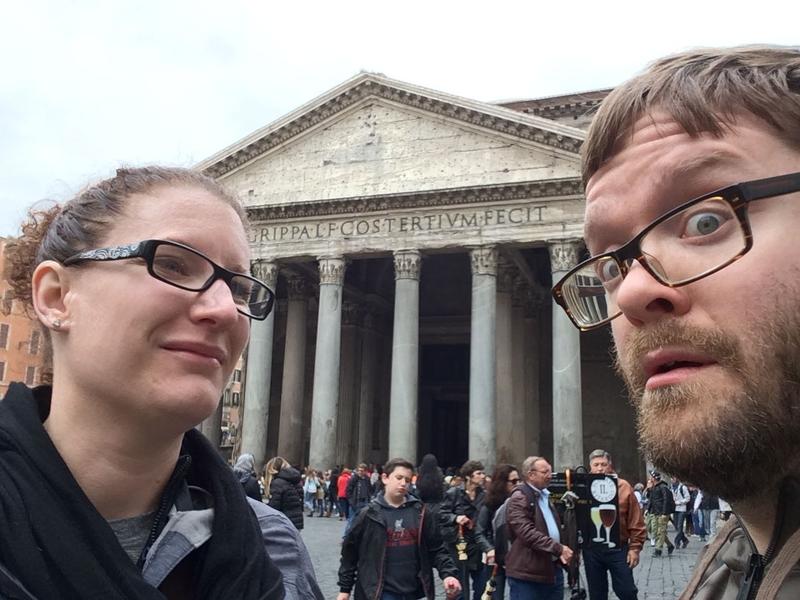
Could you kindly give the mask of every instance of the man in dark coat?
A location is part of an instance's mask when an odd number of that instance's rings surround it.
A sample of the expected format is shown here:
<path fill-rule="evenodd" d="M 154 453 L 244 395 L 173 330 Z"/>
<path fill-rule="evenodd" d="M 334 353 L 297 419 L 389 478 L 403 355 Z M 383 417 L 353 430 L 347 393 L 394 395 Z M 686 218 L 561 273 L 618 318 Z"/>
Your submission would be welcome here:
<path fill-rule="evenodd" d="M 350 508 L 350 512 L 345 533 L 349 530 L 356 515 L 362 509 L 370 502 L 374 493 L 374 490 L 367 472 L 367 464 L 361 463 L 348 481 L 346 491 L 346 495 Z"/>
<path fill-rule="evenodd" d="M 512 542 L 506 558 L 506 572 L 512 599 L 519 598 L 542 600 L 562 600 L 564 579 L 562 565 L 568 565 L 573 557 L 573 550 L 561 542 L 560 522 L 557 512 L 549 498 L 548 486 L 552 478 L 552 467 L 543 457 L 531 456 L 523 461 L 521 475 L 525 476 L 525 483 L 519 485 L 512 494 L 507 507 L 507 525 Z"/>

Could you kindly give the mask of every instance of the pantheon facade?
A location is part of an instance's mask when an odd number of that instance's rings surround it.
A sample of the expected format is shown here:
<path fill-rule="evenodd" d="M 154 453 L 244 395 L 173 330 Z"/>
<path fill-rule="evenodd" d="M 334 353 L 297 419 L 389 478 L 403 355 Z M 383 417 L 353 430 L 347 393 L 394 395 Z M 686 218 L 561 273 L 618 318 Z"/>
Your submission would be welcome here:
<path fill-rule="evenodd" d="M 488 103 L 462 98 L 364 72 L 204 161 L 198 166 L 244 200 L 251 222 L 252 272 L 277 290 L 278 306 L 266 321 L 253 323 L 246 359 L 241 451 L 254 453 L 258 462 L 275 455 L 320 469 L 403 456 L 415 462 L 431 451 L 443 466 L 460 464 L 468 458 L 483 460 L 488 466 L 537 454 L 550 458 L 556 468 L 586 463 L 585 453 L 598 446 L 613 452 L 620 473 L 638 480 L 645 465 L 636 448 L 634 421 L 623 387 L 613 372 L 609 331 L 580 334 L 550 300 L 549 286 L 582 258 L 583 197 L 578 154 L 591 115 L 608 90 L 518 102 Z"/>

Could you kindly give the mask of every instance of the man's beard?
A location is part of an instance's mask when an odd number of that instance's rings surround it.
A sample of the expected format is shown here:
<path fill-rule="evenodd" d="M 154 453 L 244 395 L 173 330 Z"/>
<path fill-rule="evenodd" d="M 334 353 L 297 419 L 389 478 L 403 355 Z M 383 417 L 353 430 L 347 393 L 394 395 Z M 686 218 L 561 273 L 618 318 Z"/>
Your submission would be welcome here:
<path fill-rule="evenodd" d="M 650 328 L 634 331 L 616 357 L 615 366 L 625 381 L 637 414 L 637 427 L 642 450 L 657 467 L 710 493 L 734 502 L 775 488 L 786 473 L 795 468 L 800 450 L 800 306 L 785 307 L 771 312 L 769 318 L 741 328 L 742 338 L 717 330 L 708 330 L 686 326 L 676 319 L 666 320 Z M 713 386 L 702 372 L 681 383 L 645 391 L 646 377 L 639 363 L 645 353 L 665 346 L 675 346 L 701 352 L 718 363 L 713 369 L 724 373 L 724 384 Z M 722 378 L 715 376 L 710 381 L 720 382 Z"/>

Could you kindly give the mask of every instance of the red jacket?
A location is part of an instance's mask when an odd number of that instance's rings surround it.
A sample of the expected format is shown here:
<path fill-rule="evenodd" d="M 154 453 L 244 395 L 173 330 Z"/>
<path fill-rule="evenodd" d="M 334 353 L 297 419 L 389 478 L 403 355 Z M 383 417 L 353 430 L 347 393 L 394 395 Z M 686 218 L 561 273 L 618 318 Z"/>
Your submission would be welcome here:
<path fill-rule="evenodd" d="M 337 482 L 337 486 L 338 498 L 342 499 L 347 497 L 346 491 L 349 480 L 351 476 L 351 473 L 347 473 L 339 476 Z"/>

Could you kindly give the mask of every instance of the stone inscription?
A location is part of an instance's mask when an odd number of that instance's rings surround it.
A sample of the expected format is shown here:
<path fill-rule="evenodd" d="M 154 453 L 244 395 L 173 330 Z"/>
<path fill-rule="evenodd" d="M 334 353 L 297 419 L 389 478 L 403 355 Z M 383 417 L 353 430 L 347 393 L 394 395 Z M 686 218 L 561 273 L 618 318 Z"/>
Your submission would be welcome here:
<path fill-rule="evenodd" d="M 421 215 L 369 217 L 352 217 L 321 222 L 272 225 L 254 228 L 250 233 L 250 244 L 258 244 L 268 242 L 289 242 L 309 240 L 323 240 L 335 238 L 349 238 L 367 236 L 376 236 L 420 232 L 438 232 L 474 228 L 519 225 L 544 222 L 546 205 L 530 205 L 532 206 L 501 207 L 463 211 L 443 212 Z"/>

